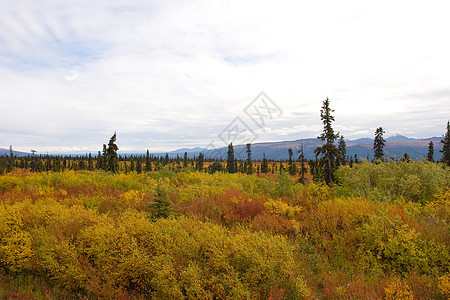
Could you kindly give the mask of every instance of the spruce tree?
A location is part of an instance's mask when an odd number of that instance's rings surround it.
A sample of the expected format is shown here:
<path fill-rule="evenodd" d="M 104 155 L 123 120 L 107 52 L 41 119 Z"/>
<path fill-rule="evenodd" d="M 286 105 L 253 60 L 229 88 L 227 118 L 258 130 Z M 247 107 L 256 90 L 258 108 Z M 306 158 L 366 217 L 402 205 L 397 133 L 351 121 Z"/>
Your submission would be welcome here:
<path fill-rule="evenodd" d="M 431 162 L 434 162 L 434 145 L 433 141 L 430 141 L 428 145 L 428 147 L 427 160 Z"/>
<path fill-rule="evenodd" d="M 204 159 L 204 155 L 203 153 L 199 153 L 198 157 L 197 158 L 196 170 L 202 172 L 203 170 Z"/>
<path fill-rule="evenodd" d="M 250 175 L 254 173 L 253 167 L 251 155 L 251 144 L 249 143 L 247 144 L 246 145 L 247 158 L 246 165 L 246 171 L 247 175 Z"/>
<path fill-rule="evenodd" d="M 187 168 L 188 164 L 188 156 L 187 152 L 184 153 L 183 164 L 183 168 Z"/>
<path fill-rule="evenodd" d="M 306 182 L 305 175 L 307 170 L 305 166 L 304 148 L 303 142 L 302 144 L 298 152 L 299 152 L 299 159 L 301 164 L 300 168 L 301 168 L 299 173 L 300 177 L 300 183 L 305 184 Z"/>
<path fill-rule="evenodd" d="M 289 175 L 294 175 L 295 173 L 293 161 L 293 151 L 290 147 L 288 150 L 288 171 Z"/>
<path fill-rule="evenodd" d="M 265 174 L 267 174 L 269 172 L 268 161 L 265 155 L 265 152 L 263 155 L 263 158 L 261 166 L 261 172 Z"/>
<path fill-rule="evenodd" d="M 147 148 L 145 163 L 145 172 L 151 172 L 152 170 L 151 161 L 149 151 Z"/>
<path fill-rule="evenodd" d="M 142 172 L 142 166 L 141 159 L 138 158 L 136 166 L 136 170 L 137 174 L 141 174 Z"/>
<path fill-rule="evenodd" d="M 346 150 L 346 143 L 344 139 L 343 135 L 341 135 L 339 141 L 338 145 L 339 155 L 339 160 L 338 160 L 340 165 L 345 165 L 346 163 L 346 155 L 347 157 Z"/>
<path fill-rule="evenodd" d="M 234 152 L 234 149 L 232 144 L 231 142 L 228 146 L 227 159 L 227 169 L 228 173 L 235 173 L 237 172 L 236 167 Z"/>
<path fill-rule="evenodd" d="M 135 167 L 135 161 L 133 155 L 130 155 L 130 171 L 133 172 L 136 170 Z"/>
<path fill-rule="evenodd" d="M 93 162 L 91 153 L 89 153 L 88 158 L 88 169 L 89 171 L 93 171 L 94 167 L 93 166 Z"/>
<path fill-rule="evenodd" d="M 108 171 L 114 173 L 118 173 L 119 171 L 118 157 L 117 152 L 119 148 L 118 147 L 115 143 L 116 141 L 116 133 L 115 131 L 112 137 L 111 137 L 107 147 L 106 150 L 106 171 Z"/>
<path fill-rule="evenodd" d="M 172 216 L 173 215 L 173 211 L 170 205 L 170 200 L 168 194 L 168 190 L 158 184 L 156 191 L 157 195 L 153 202 L 149 206 L 152 210 L 151 217 L 155 220 L 161 218 L 167 218 Z"/>
<path fill-rule="evenodd" d="M 448 120 L 447 125 L 446 132 L 444 136 L 444 139 L 441 140 L 442 145 L 443 143 L 443 147 L 440 151 L 442 154 L 441 162 L 442 162 L 448 166 L 450 166 L 450 123 Z"/>
<path fill-rule="evenodd" d="M 10 145 L 9 152 L 10 152 L 7 166 L 7 173 L 12 172 L 14 168 L 14 160 L 13 149 L 12 145 Z"/>
<path fill-rule="evenodd" d="M 335 121 L 334 117 L 331 113 L 335 111 L 330 108 L 329 98 L 323 101 L 323 105 L 321 111 L 321 119 L 324 126 L 323 133 L 318 137 L 321 141 L 326 142 L 321 146 L 316 148 L 314 152 L 316 156 L 321 155 L 319 164 L 314 167 L 317 168 L 323 168 L 323 172 L 318 173 L 325 182 L 330 186 L 334 181 L 333 174 L 336 169 L 336 159 L 339 155 L 339 149 L 334 145 L 335 141 L 339 136 L 339 134 L 335 134 L 334 130 L 332 127 L 332 122 Z"/>
<path fill-rule="evenodd" d="M 384 140 L 383 135 L 385 133 L 381 126 L 380 127 L 376 129 L 375 133 L 374 146 L 373 145 L 374 153 L 374 159 L 375 161 L 383 159 L 384 155 L 383 149 L 386 141 Z"/>

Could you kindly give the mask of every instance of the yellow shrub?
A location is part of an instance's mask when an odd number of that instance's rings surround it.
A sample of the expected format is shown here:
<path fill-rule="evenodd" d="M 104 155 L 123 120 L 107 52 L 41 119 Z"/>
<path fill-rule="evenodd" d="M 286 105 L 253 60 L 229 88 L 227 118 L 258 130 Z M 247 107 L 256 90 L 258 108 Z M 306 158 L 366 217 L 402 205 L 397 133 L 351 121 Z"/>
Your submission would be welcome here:
<path fill-rule="evenodd" d="M 264 208 L 270 213 L 278 215 L 283 216 L 289 219 L 293 219 L 302 211 L 302 207 L 296 206 L 291 206 L 288 204 L 280 200 L 274 200 L 273 199 L 266 201 L 264 204 Z"/>

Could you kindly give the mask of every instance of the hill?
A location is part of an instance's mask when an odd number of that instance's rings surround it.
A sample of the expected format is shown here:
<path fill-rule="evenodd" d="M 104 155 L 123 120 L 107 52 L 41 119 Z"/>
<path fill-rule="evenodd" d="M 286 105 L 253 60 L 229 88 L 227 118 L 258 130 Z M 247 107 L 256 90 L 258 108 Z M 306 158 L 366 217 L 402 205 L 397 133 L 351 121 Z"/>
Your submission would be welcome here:
<path fill-rule="evenodd" d="M 317 138 L 308 138 L 291 141 L 270 142 L 256 143 L 252 144 L 252 158 L 256 160 L 262 159 L 265 153 L 267 159 L 278 160 L 283 160 L 288 159 L 288 149 L 298 150 L 303 144 L 306 159 L 314 159 L 314 149 L 323 143 Z M 395 135 L 387 138 L 384 150 L 389 157 L 402 157 L 405 152 L 416 160 L 427 156 L 429 141 L 433 141 L 435 146 L 434 157 L 437 161 L 442 155 L 438 152 L 441 148 L 440 137 L 433 137 L 422 139 L 411 138 L 399 135 Z M 347 154 L 352 157 L 356 154 L 359 159 L 372 159 L 373 155 L 373 139 L 369 138 L 361 138 L 353 140 L 346 140 L 347 146 Z M 169 156 L 183 155 L 187 151 L 189 158 L 202 152 L 208 158 L 219 158 L 226 159 L 227 153 L 227 146 L 215 149 L 194 148 L 190 149 L 185 148 L 169 152 Z M 234 145 L 235 157 L 242 159 L 246 159 L 245 145 Z M 154 155 L 165 155 L 165 153 L 154 153 Z"/>

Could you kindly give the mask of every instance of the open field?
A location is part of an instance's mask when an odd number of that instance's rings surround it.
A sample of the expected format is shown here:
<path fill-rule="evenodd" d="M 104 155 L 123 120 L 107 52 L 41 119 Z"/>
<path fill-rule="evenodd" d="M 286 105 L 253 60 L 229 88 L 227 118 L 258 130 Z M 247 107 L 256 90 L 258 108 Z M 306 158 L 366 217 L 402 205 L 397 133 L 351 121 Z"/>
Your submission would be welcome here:
<path fill-rule="evenodd" d="M 352 167 L 341 167 L 336 173 L 339 185 L 330 187 L 313 183 L 302 185 L 284 172 L 269 176 L 220 173 L 209 174 L 188 170 L 175 173 L 166 167 L 147 173 L 112 174 L 101 171 L 32 173 L 21 169 L 0 177 L 0 296 L 7 299 L 33 299 L 110 298 L 131 299 L 315 299 L 320 298 L 343 299 L 447 299 L 450 295 L 449 255 L 450 237 L 450 174 L 448 166 L 426 162 L 387 162 L 378 165 L 366 162 Z"/>

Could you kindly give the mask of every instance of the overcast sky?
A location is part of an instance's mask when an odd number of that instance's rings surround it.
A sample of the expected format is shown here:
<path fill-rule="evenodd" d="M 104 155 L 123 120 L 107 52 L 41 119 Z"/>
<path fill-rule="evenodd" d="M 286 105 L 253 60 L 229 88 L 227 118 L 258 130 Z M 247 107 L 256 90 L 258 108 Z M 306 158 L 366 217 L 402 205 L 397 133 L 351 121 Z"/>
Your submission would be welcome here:
<path fill-rule="evenodd" d="M 0 147 L 28 151 L 33 148 L 41 152 L 98 151 L 116 130 L 119 148 L 124 151 L 164 151 L 187 147 L 224 146 L 220 135 L 237 116 L 254 135 L 254 142 L 292 140 L 318 136 L 321 132 L 320 110 L 323 100 L 328 96 L 335 113 L 334 128 L 347 138 L 373 137 L 376 127 L 383 126 L 387 136 L 397 133 L 420 138 L 443 135 L 450 113 L 450 22 L 448 1 L 143 1 L 122 0 L 112 1 L 94 1 L 0 0 Z M 244 111 L 263 90 L 270 99 L 265 102 L 278 107 L 260 128 Z"/>

